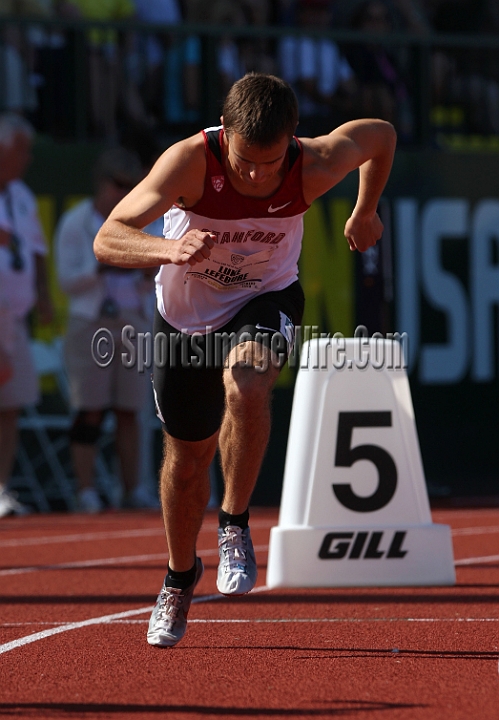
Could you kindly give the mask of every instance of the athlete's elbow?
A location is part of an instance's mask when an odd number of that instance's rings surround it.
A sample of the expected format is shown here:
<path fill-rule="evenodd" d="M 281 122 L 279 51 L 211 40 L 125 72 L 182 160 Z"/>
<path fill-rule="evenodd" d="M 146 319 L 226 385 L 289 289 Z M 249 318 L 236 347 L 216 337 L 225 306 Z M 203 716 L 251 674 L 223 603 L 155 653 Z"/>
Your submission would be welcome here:
<path fill-rule="evenodd" d="M 394 158 L 397 144 L 397 134 L 395 128 L 390 122 L 382 120 L 378 120 L 376 124 L 375 132 L 373 132 L 371 149 L 372 155 L 372 159 L 384 162 L 392 163 Z"/>
<path fill-rule="evenodd" d="M 380 120 L 381 125 L 384 138 L 387 146 L 391 149 L 395 149 L 397 141 L 397 133 L 395 128 L 393 124 L 388 121 Z"/>
<path fill-rule="evenodd" d="M 99 231 L 96 236 L 94 240 L 93 246 L 93 250 L 96 258 L 100 263 L 110 264 L 110 255 L 109 250 L 105 241 L 103 234 Z"/>

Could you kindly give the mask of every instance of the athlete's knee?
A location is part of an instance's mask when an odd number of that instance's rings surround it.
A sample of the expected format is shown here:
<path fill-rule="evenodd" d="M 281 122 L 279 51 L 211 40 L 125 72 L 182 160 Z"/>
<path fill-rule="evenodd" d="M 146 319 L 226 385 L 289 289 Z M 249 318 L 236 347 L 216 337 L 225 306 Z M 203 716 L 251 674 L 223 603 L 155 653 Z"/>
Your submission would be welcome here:
<path fill-rule="evenodd" d="M 91 445 L 96 444 L 100 436 L 101 427 L 104 416 L 104 411 L 79 411 L 73 421 L 69 434 L 71 442 L 80 444 Z"/>
<path fill-rule="evenodd" d="M 274 384 L 278 375 L 278 371 L 271 368 L 265 373 L 259 372 L 257 368 L 253 367 L 244 367 L 236 365 L 226 371 L 224 375 L 225 394 L 227 407 L 241 412 L 247 411 L 252 412 L 254 407 L 268 402 Z"/>

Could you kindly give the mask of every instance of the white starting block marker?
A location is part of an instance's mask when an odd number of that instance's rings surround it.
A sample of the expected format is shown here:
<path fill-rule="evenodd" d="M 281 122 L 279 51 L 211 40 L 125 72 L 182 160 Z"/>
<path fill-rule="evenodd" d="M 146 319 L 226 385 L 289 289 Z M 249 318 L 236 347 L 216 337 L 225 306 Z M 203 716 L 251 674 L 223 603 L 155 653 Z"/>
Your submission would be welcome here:
<path fill-rule="evenodd" d="M 402 361 L 402 347 L 397 341 L 374 338 L 332 339 L 311 340 L 303 345 L 301 366 L 296 380 L 288 443 L 279 524 L 271 530 L 266 586 L 272 587 L 398 586 L 449 585 L 456 583 L 450 527 L 432 523 L 408 380 Z"/>

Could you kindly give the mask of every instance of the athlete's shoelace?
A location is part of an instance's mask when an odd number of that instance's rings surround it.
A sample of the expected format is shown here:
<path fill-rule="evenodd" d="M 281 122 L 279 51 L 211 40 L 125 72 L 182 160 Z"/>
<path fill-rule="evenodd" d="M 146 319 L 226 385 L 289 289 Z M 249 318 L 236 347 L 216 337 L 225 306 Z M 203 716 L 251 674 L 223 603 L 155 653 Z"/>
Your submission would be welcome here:
<path fill-rule="evenodd" d="M 177 588 L 163 587 L 161 591 L 161 599 L 158 610 L 158 618 L 165 627 L 167 629 L 171 629 L 177 619 L 178 613 L 182 606 L 183 597 L 181 590 Z"/>
<path fill-rule="evenodd" d="M 225 572 L 229 573 L 234 571 L 247 572 L 246 555 L 246 540 L 243 534 L 243 530 L 235 526 L 230 526 L 225 529 L 223 534 L 219 539 L 219 547 L 223 553 L 225 562 L 224 565 Z"/>

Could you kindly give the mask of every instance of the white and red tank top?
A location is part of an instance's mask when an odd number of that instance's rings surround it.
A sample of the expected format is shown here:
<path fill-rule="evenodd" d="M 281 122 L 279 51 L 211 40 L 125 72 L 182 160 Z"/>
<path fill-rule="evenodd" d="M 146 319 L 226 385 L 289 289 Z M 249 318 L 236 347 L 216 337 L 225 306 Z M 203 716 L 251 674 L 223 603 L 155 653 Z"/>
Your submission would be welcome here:
<path fill-rule="evenodd" d="M 222 327 L 253 297 L 264 292 L 282 290 L 297 280 L 299 259 L 303 233 L 303 216 L 309 206 L 303 198 L 302 183 L 302 168 L 303 152 L 300 140 L 292 138 L 285 160 L 287 168 L 281 185 L 271 197 L 257 198 L 242 195 L 233 188 L 226 173 L 222 159 L 223 127 L 203 130 L 207 163 L 203 196 L 194 206 L 185 209 L 175 204 L 164 216 L 164 236 L 170 239 L 180 239 L 192 228 L 208 231 L 217 237 L 209 259 L 194 266 L 169 264 L 161 266 L 156 278 L 156 293 L 159 312 L 167 322 L 177 329 L 190 334 L 196 332 L 205 333 Z"/>

